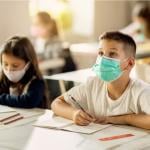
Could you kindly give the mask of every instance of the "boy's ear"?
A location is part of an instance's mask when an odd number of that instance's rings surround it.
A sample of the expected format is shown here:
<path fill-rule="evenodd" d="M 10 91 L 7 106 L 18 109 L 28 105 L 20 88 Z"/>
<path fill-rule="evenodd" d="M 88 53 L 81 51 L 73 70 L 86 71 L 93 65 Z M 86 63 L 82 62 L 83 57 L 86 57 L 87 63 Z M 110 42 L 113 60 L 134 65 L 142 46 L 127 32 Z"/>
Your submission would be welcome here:
<path fill-rule="evenodd" d="M 123 69 L 121 70 L 130 70 L 134 67 L 135 63 L 135 58 L 133 57 L 129 57 L 124 63 L 121 68 Z"/>
<path fill-rule="evenodd" d="M 135 58 L 134 57 L 130 57 L 129 59 L 128 57 L 127 63 L 128 61 L 127 70 L 130 70 L 134 67 L 135 63 Z"/>

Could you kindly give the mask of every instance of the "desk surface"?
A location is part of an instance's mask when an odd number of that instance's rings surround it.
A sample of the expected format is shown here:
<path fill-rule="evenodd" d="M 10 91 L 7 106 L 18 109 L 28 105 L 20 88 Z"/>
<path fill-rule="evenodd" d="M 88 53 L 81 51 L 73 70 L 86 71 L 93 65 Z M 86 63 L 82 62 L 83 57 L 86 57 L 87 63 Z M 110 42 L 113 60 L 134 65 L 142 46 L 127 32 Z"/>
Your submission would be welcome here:
<path fill-rule="evenodd" d="M 44 76 L 45 79 L 62 80 L 65 81 L 70 81 L 82 83 L 86 81 L 90 76 L 95 76 L 94 71 L 93 73 L 92 69 L 82 69 L 80 70 L 75 71 L 64 73 L 62 73 L 50 76 Z"/>
<path fill-rule="evenodd" d="M 143 149 L 144 147 L 149 148 L 150 148 L 150 135 L 147 130 L 138 129 L 133 127 L 123 126 L 112 126 L 107 128 L 103 130 L 90 135 L 81 134 L 77 133 L 69 132 L 65 131 L 42 128 L 32 126 L 33 123 L 38 119 L 44 119 L 44 120 L 49 118 L 52 116 L 52 112 L 49 110 L 42 110 L 38 109 L 38 112 L 43 113 L 32 117 L 28 118 L 26 122 L 23 124 L 18 125 L 9 127 L 7 128 L 0 128 L 0 150 L 47 150 L 51 149 L 60 150 L 58 149 L 65 150 L 101 150 L 110 148 L 113 149 L 118 149 L 122 150 L 122 148 L 124 148 L 130 150 L 130 146 L 132 149 L 139 149 L 139 148 Z M 126 132 L 130 133 L 130 131 L 135 132 L 135 137 L 126 138 L 118 140 L 104 142 L 97 140 L 102 137 L 112 136 L 112 133 L 118 134 L 121 133 L 121 129 L 125 129 Z M 24 110 L 24 113 L 30 111 L 28 110 Z M 30 112 L 32 111 L 31 109 Z"/>
<path fill-rule="evenodd" d="M 89 77 L 93 77 L 96 76 L 94 72 L 93 72 L 91 68 L 87 68 L 89 69 L 82 69 L 75 71 L 63 73 L 58 74 L 50 76 L 44 76 L 45 79 L 60 80 L 67 81 L 71 81 L 75 82 L 82 83 L 86 82 Z M 133 68 L 130 74 L 130 77 L 135 78 L 137 77 L 135 70 L 135 68 Z"/>

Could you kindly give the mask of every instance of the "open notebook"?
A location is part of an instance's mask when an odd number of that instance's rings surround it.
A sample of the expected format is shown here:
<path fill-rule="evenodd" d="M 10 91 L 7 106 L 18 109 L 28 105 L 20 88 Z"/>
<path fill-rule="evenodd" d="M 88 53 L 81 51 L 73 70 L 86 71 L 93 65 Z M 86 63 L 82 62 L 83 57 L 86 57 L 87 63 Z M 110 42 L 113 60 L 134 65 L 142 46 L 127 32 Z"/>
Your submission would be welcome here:
<path fill-rule="evenodd" d="M 54 117 L 51 118 L 51 119 L 44 121 L 37 121 L 34 125 L 34 126 L 46 128 L 61 130 L 71 131 L 74 132 L 87 134 L 91 134 L 98 131 L 108 127 L 112 125 L 104 125 L 92 123 L 87 126 L 79 126 L 73 123 L 73 121 L 60 117 L 56 116 Z"/>

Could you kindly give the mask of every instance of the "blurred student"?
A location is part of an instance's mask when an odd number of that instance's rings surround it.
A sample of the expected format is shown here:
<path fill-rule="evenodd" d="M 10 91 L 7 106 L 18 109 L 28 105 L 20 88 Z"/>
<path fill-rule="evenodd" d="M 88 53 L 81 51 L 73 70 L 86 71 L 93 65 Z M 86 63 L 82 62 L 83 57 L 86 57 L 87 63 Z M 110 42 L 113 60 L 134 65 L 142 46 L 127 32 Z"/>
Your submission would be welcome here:
<path fill-rule="evenodd" d="M 124 33 L 128 34 L 132 36 L 136 42 L 136 43 L 147 42 L 145 41 L 150 40 L 150 9 L 147 4 L 147 3 L 142 2 L 138 2 L 133 9 L 132 14 L 133 23 L 132 23 L 120 31 L 122 31 Z"/>
<path fill-rule="evenodd" d="M 58 30 L 56 23 L 56 21 L 52 18 L 51 17 L 47 12 L 38 12 L 35 17 L 33 17 L 32 25 L 31 30 L 31 34 L 35 40 L 34 41 L 34 46 L 36 51 L 38 55 L 40 60 L 43 60 L 53 58 L 59 58 L 61 54 L 62 48 L 62 43 L 59 37 Z"/>
<path fill-rule="evenodd" d="M 0 104 L 15 107 L 25 108 L 42 107 L 46 107 L 47 97 L 46 91 L 46 87 L 43 79 L 38 67 L 38 64 L 36 54 L 32 45 L 30 41 L 25 37 L 21 37 L 15 36 L 17 37 L 13 37 L 6 42 L 2 47 L 1 52 L 1 59 L 2 71 L 0 75 Z"/>
<path fill-rule="evenodd" d="M 126 124 L 147 129 L 150 129 L 150 99 L 149 101 L 150 93 L 150 85 L 143 82 L 143 81 L 135 79 L 130 79 L 129 75 L 135 63 L 136 45 L 134 41 L 130 36 L 123 34 L 119 32 L 106 32 L 100 36 L 100 43 L 99 54 L 96 62 L 93 69 L 97 76 L 91 78 L 85 83 L 75 87 L 71 89 L 56 99 L 52 104 L 52 109 L 55 114 L 73 120 L 76 124 L 81 125 L 87 125 L 92 122 L 101 123 Z"/>

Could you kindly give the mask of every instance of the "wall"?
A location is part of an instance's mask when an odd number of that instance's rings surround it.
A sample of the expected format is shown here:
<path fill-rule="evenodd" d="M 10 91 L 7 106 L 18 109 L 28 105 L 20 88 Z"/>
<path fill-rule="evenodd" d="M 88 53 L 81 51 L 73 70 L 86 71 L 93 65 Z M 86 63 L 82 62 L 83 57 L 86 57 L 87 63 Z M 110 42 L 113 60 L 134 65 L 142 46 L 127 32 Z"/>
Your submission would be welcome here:
<path fill-rule="evenodd" d="M 73 6 L 76 6 L 74 11 L 78 11 L 78 16 L 81 14 L 81 16 L 76 18 L 80 18 L 80 21 L 76 21 L 77 23 L 75 27 L 76 30 L 81 30 L 82 34 L 75 32 L 67 33 L 67 38 L 65 39 L 74 43 L 79 42 L 88 42 L 92 41 L 97 40 L 99 35 L 104 31 L 108 30 L 112 30 L 119 29 L 128 24 L 130 17 L 130 1 L 118 1 L 106 0 L 108 1 L 100 0 L 85 0 L 81 3 L 80 4 L 80 0 L 73 0 Z M 28 6 L 29 1 L 27 0 L 10 0 L 6 1 L 0 1 L 0 44 L 5 40 L 14 35 L 29 35 L 30 21 Z M 82 4 L 84 1 L 85 5 L 78 7 L 78 6 Z M 91 10 L 88 3 L 86 4 L 86 2 L 89 2 L 91 6 Z M 77 10 L 76 8 L 81 8 Z M 89 33 L 86 32 L 91 31 Z M 86 33 L 88 34 L 84 34 L 82 33 Z M 87 24 L 92 24 L 90 25 Z"/>
<path fill-rule="evenodd" d="M 14 35 L 29 35 L 30 19 L 28 13 L 28 0 L 9 0 L 7 1 L 0 1 L 0 43 L 4 42 L 6 40 L 10 37 Z"/>
<path fill-rule="evenodd" d="M 116 0 L 105 0 L 107 1 L 101 0 L 87 0 L 89 1 L 83 0 L 81 4 L 79 0 L 74 1 L 75 0 L 72 0 L 73 2 L 73 6 L 77 6 L 76 7 L 72 7 L 72 11 L 74 12 L 75 16 L 75 21 L 74 20 L 75 25 L 74 25 L 78 30 L 76 33 L 74 29 L 73 32 L 66 38 L 69 40 L 76 43 L 77 42 L 88 42 L 97 40 L 100 34 L 105 31 L 112 30 L 117 30 L 122 28 L 128 24 L 130 22 L 131 18 L 131 4 L 134 2 L 121 0 L 120 1 Z M 80 35 L 79 36 L 79 31 L 81 31 Z M 82 4 L 82 7 L 80 6 L 81 7 L 78 6 Z M 76 18 L 78 17 L 78 21 L 76 21 L 77 20 Z M 87 7 L 90 5 L 90 8 Z M 88 2 L 89 4 L 85 3 Z"/>
<path fill-rule="evenodd" d="M 95 22 L 94 29 L 95 29 L 94 33 L 94 37 L 98 38 L 101 33 L 105 31 L 113 30 L 117 30 L 122 28 L 123 27 L 127 25 L 130 19 L 130 2 L 128 1 L 115 1 L 109 0 L 105 1 L 97 0 L 95 2 L 95 19 L 94 24 Z"/>

